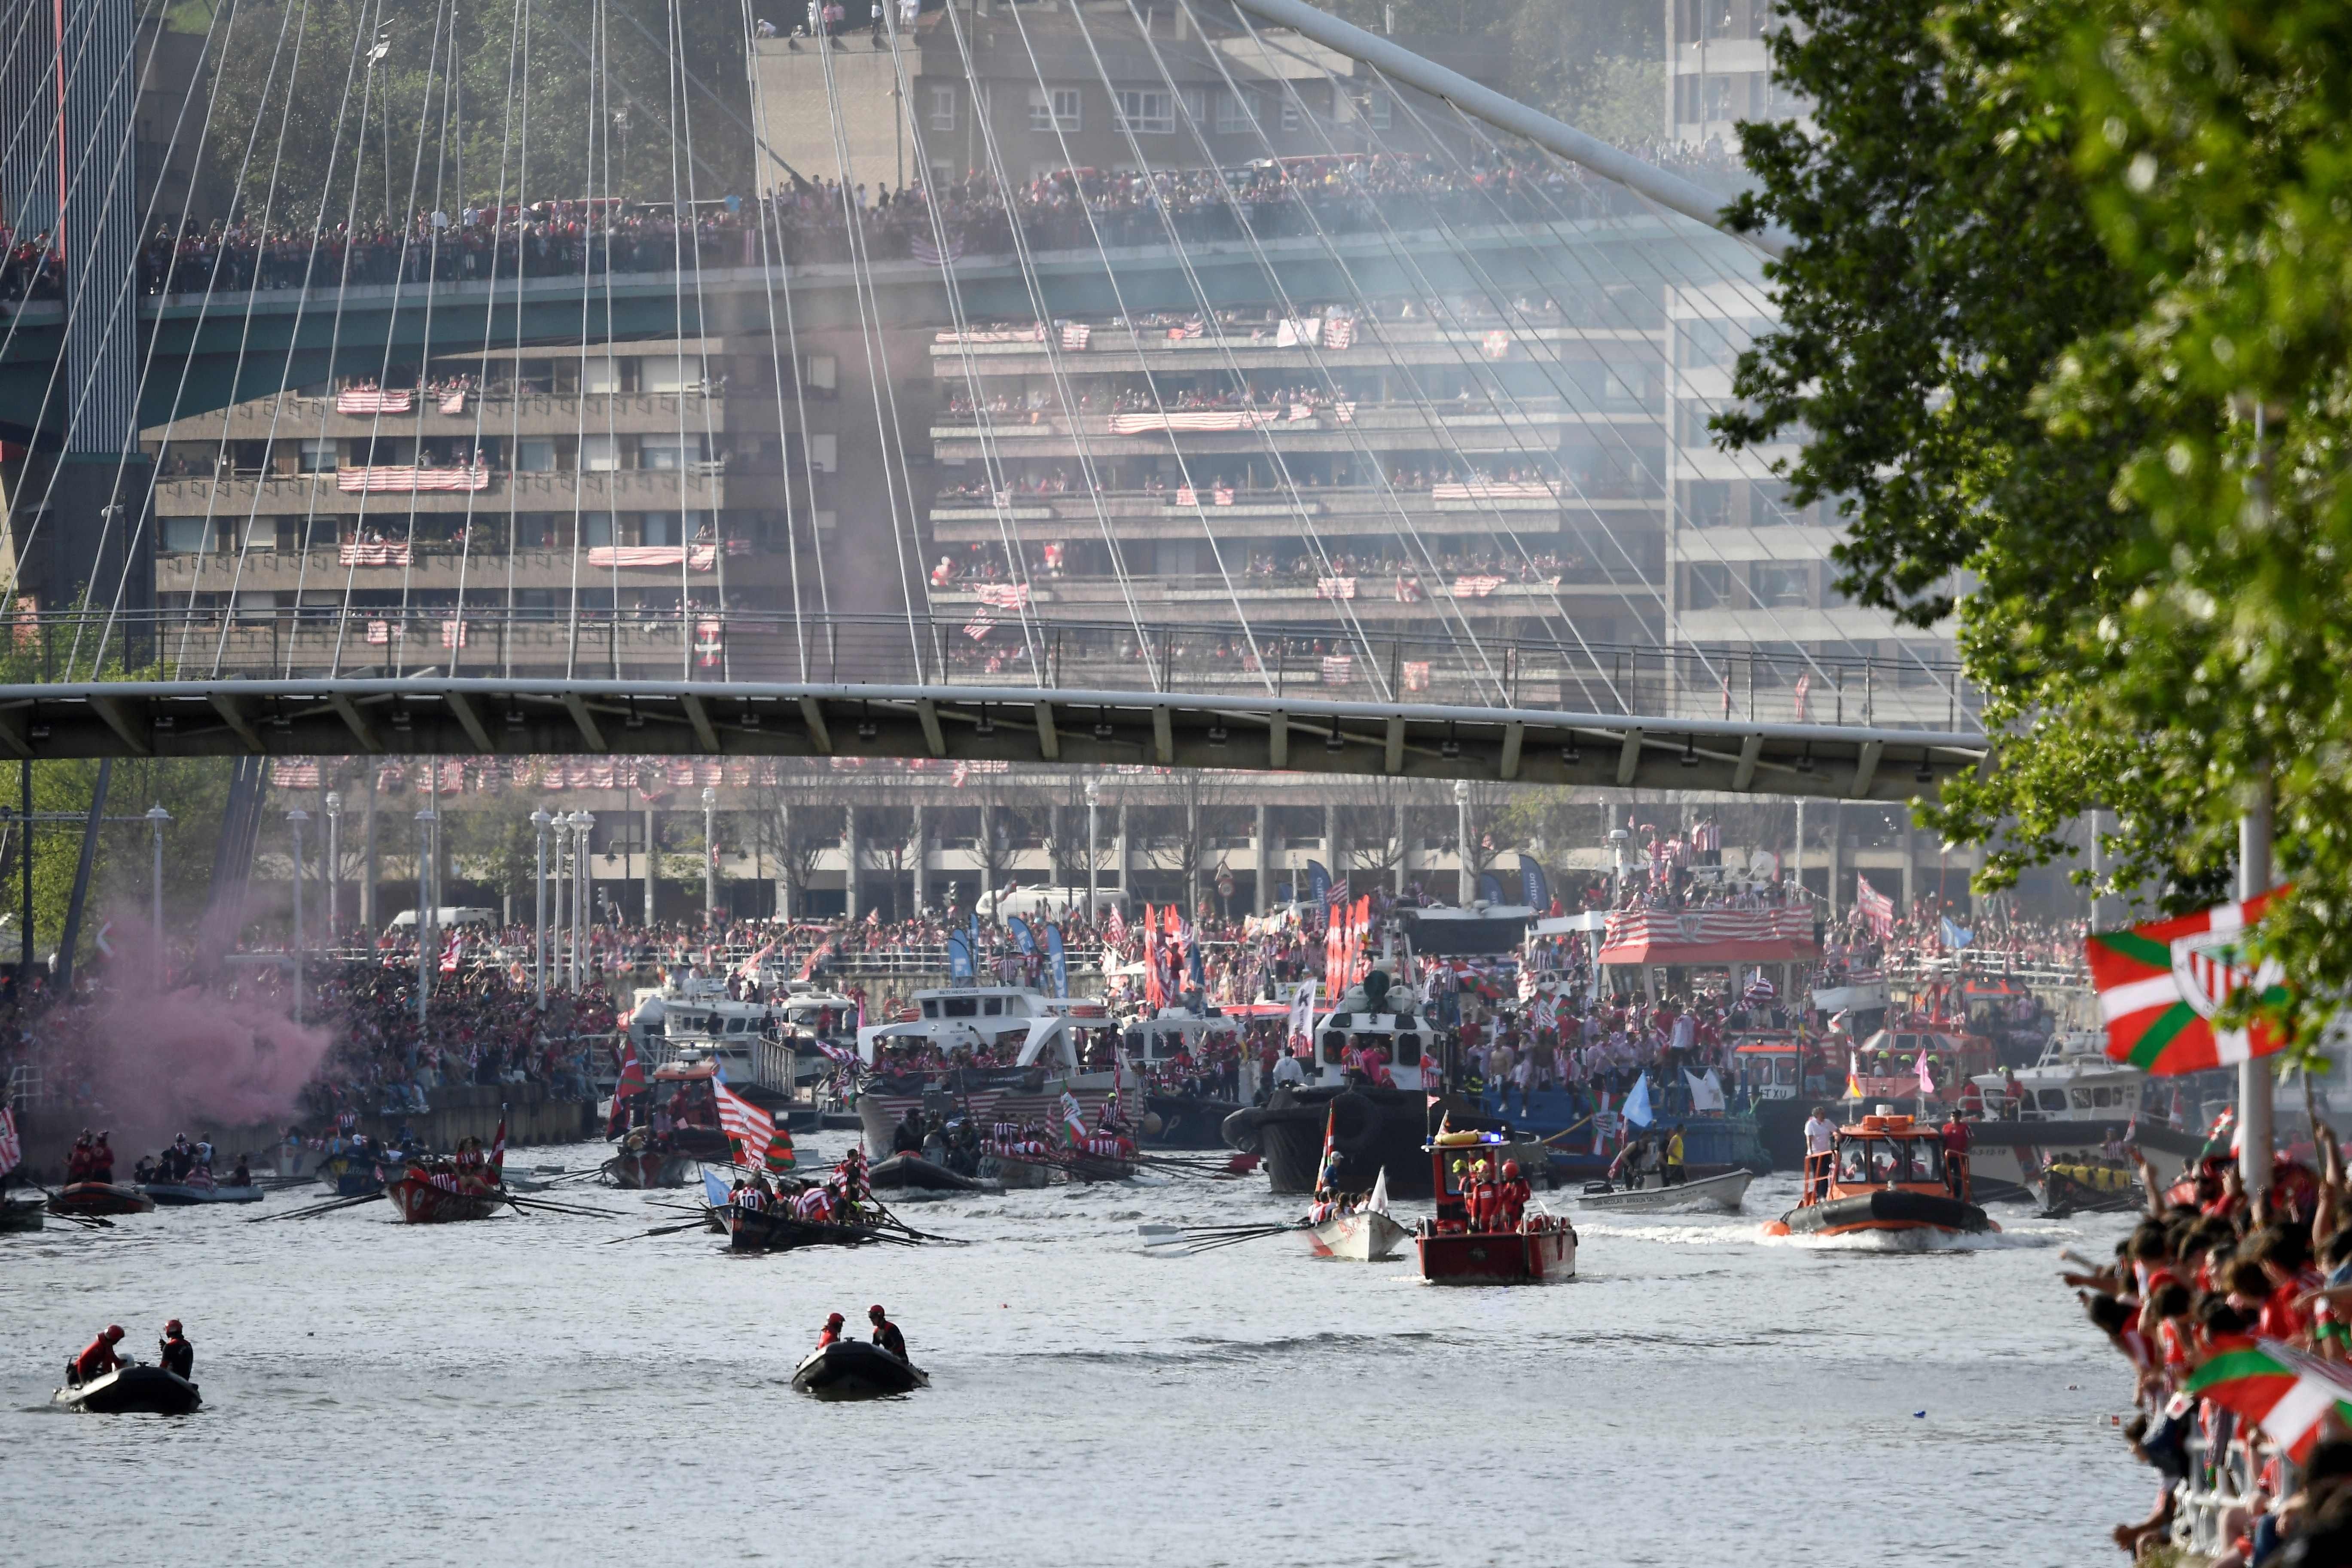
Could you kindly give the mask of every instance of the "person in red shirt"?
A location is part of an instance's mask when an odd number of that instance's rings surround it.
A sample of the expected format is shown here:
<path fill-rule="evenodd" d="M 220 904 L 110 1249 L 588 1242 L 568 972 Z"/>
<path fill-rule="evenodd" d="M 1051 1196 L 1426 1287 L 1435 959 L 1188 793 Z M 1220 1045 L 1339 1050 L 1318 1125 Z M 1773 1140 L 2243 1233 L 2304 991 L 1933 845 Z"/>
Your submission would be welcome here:
<path fill-rule="evenodd" d="M 1972 1134 L 1956 1109 L 1949 1112 L 1941 1129 L 1941 1138 L 1945 1158 L 1945 1176 L 1948 1191 L 1955 1198 L 1965 1196 L 1964 1184 L 1968 1156 L 1972 1144 Z"/>
<path fill-rule="evenodd" d="M 124 1337 L 125 1331 L 119 1325 L 110 1325 L 94 1339 L 76 1358 L 74 1363 L 74 1383 L 84 1384 L 116 1370 L 122 1364 L 113 1347 Z"/>
<path fill-rule="evenodd" d="M 1506 1160 L 1501 1168 L 1502 1180 L 1497 1190 L 1499 1229 L 1515 1232 L 1521 1224 L 1526 1207 L 1532 1195 L 1530 1185 L 1523 1177 L 1517 1160 Z"/>
<path fill-rule="evenodd" d="M 843 1315 L 835 1311 L 828 1316 L 816 1347 L 821 1350 L 841 1342 L 843 1330 L 845 1321 Z"/>

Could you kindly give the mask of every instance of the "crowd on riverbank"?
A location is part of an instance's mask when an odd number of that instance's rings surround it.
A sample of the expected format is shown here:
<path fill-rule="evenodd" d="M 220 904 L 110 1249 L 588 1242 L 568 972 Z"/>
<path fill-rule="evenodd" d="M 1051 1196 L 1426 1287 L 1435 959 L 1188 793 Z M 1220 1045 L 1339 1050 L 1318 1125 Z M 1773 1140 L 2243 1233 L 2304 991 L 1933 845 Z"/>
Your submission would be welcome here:
<path fill-rule="evenodd" d="M 2270 1190 L 2251 1199 L 2222 1133 L 2179 1185 L 2168 1191 L 2136 1152 L 2149 1210 L 2105 1264 L 2063 1276 L 2077 1290 L 2088 1319 L 2131 1366 L 2137 1412 L 2125 1430 L 2136 1456 L 2158 1473 L 2160 1492 L 2147 1517 L 2116 1526 L 2114 1540 L 2140 1560 L 2181 1533 L 2217 1568 L 2300 1568 L 2352 1562 L 2352 1184 L 2336 1135 L 2323 1124 L 2316 1149 L 2277 1159 Z"/>

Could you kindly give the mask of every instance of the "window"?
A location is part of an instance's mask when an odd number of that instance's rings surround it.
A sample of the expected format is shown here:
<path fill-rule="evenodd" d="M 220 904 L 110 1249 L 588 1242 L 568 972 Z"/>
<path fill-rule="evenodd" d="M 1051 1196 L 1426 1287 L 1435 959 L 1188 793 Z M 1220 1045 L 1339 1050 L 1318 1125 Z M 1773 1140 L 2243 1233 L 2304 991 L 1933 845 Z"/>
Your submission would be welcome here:
<path fill-rule="evenodd" d="M 684 391 L 691 384 L 699 384 L 701 378 L 698 367 L 691 367 L 694 373 L 689 376 L 689 364 L 682 357 L 650 357 L 641 362 L 641 389 L 652 393 L 677 393 Z"/>
<path fill-rule="evenodd" d="M 608 548 L 614 545 L 614 514 L 607 512 L 586 512 L 580 516 L 580 531 L 582 542 L 588 548 Z"/>
<path fill-rule="evenodd" d="M 1079 89 L 1058 88 L 1034 88 L 1029 90 L 1029 125 L 1032 132 L 1071 133 L 1081 130 L 1081 100 Z"/>
<path fill-rule="evenodd" d="M 1136 134 L 1170 134 L 1174 131 L 1175 111 L 1172 94 L 1164 90 L 1122 89 L 1116 91 L 1114 95 L 1119 129 Z"/>
<path fill-rule="evenodd" d="M 679 543 L 677 514 L 663 512 L 648 512 L 640 515 L 639 542 L 646 546 L 671 546 Z"/>
<path fill-rule="evenodd" d="M 1384 89 L 1374 89 L 1368 94 L 1365 106 L 1366 117 L 1373 130 L 1387 131 L 1391 126 L 1393 105 L 1391 95 Z"/>
<path fill-rule="evenodd" d="M 583 358 L 581 367 L 581 382 L 583 392 L 592 394 L 612 394 L 623 391 L 620 362 L 607 354 Z"/>
<path fill-rule="evenodd" d="M 944 1016 L 950 1017 L 971 1017 L 978 1016 L 977 998 L 966 996 L 944 998 Z"/>
<path fill-rule="evenodd" d="M 1687 599 L 1689 607 L 1696 610 L 1712 609 L 1726 605 L 1731 599 L 1729 566 L 1722 563 L 1698 563 L 1690 564 L 1687 580 Z"/>
<path fill-rule="evenodd" d="M 1766 608 L 1805 607 L 1810 600 L 1810 567 L 1802 564 L 1778 564 L 1759 563 L 1751 568 L 1751 584 L 1759 605 Z"/>
<path fill-rule="evenodd" d="M 988 1016 L 1001 1016 L 1003 1010 L 1003 1000 L 999 997 L 992 997 L 982 998 L 982 1015 Z"/>
<path fill-rule="evenodd" d="M 579 468 L 583 471 L 616 471 L 620 467 L 617 438 L 610 434 L 590 434 L 581 438 Z"/>
<path fill-rule="evenodd" d="M 957 92 L 952 85 L 934 84 L 928 89 L 928 129 L 937 132 L 953 132 L 957 124 Z"/>
<path fill-rule="evenodd" d="M 1280 117 L 1280 128 L 1286 132 L 1297 132 L 1302 128 L 1304 117 L 1299 100 L 1295 92 L 1286 92 L 1283 96 Z"/>
<path fill-rule="evenodd" d="M 517 442 L 516 472 L 551 472 L 556 469 L 555 444 L 552 438 L 521 438 Z"/>
<path fill-rule="evenodd" d="M 837 363 L 835 356 L 828 354 L 812 354 L 807 356 L 806 384 L 812 389 L 827 392 L 837 390 Z"/>
<path fill-rule="evenodd" d="M 1730 486 L 1725 481 L 1692 481 L 1686 488 L 1686 508 L 1688 520 L 1692 526 L 1703 528 L 1727 526 L 1732 521 L 1730 508 Z"/>
<path fill-rule="evenodd" d="M 837 437 L 834 432 L 812 433 L 809 439 L 812 469 L 828 474 L 835 471 L 837 464 Z"/>
<path fill-rule="evenodd" d="M 1213 127 L 1219 135 L 1246 134 L 1255 132 L 1258 110 L 1254 94 L 1221 90 L 1217 93 Z"/>
<path fill-rule="evenodd" d="M 303 473 L 323 473 L 335 471 L 339 462 L 339 442 L 332 438 L 307 438 L 300 441 L 298 460 L 298 471 Z"/>
<path fill-rule="evenodd" d="M 209 521 L 201 517 L 187 518 L 169 518 L 163 520 L 163 548 L 168 553 L 202 552 L 206 547 Z"/>

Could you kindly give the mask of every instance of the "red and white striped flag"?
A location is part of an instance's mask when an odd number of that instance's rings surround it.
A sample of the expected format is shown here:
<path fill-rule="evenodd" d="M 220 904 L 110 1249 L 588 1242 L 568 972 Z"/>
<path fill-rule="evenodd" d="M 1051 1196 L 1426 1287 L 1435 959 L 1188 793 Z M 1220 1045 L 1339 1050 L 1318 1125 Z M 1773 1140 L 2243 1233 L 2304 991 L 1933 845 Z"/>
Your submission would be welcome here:
<path fill-rule="evenodd" d="M 1865 877 L 1857 877 L 1856 911 L 1864 921 L 1882 942 L 1891 936 L 1895 921 L 1894 908 L 1890 898 L 1873 888 Z"/>
<path fill-rule="evenodd" d="M 489 1163 L 494 1180 L 502 1183 L 502 1174 L 506 1148 L 507 1124 L 503 1106 L 500 1120 L 497 1126 Z"/>
<path fill-rule="evenodd" d="M 755 1169 L 764 1162 L 773 1139 L 773 1120 L 767 1112 L 734 1093 L 721 1082 L 713 1081 L 713 1090 L 718 1107 L 721 1130 L 732 1145 L 733 1162 Z"/>
<path fill-rule="evenodd" d="M 12 1108 L 0 1104 L 0 1173 L 5 1173 L 18 1165 L 22 1160 L 22 1147 Z"/>
<path fill-rule="evenodd" d="M 446 974 L 454 974 L 457 973 L 462 954 L 462 938 L 453 932 L 448 938 L 438 964 L 440 972 Z"/>
<path fill-rule="evenodd" d="M 1103 933 L 1106 941 L 1112 943 L 1123 942 L 1126 933 L 1126 923 L 1119 909 L 1114 904 L 1108 910 L 1104 923 Z"/>

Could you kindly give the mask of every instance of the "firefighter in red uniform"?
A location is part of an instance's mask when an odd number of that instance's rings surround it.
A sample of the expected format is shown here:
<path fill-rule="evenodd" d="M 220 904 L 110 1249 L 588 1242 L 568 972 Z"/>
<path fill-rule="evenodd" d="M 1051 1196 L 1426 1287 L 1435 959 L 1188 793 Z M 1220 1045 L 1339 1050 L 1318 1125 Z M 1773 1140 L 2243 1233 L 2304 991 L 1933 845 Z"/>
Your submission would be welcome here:
<path fill-rule="evenodd" d="M 73 1364 L 73 1383 L 85 1384 L 117 1369 L 122 1364 L 113 1347 L 124 1337 L 125 1331 L 119 1325 L 110 1325 L 77 1356 Z"/>
<path fill-rule="evenodd" d="M 1483 1159 L 1475 1163 L 1467 1193 L 1471 1230 L 1478 1233 L 1494 1229 L 1498 1208 L 1499 1195 L 1497 1184 L 1492 1175 L 1490 1163 Z"/>
<path fill-rule="evenodd" d="M 1502 1166 L 1498 1199 L 1500 1210 L 1500 1228 L 1509 1231 L 1518 1230 L 1527 1205 L 1532 1196 L 1530 1184 L 1523 1178 L 1517 1160 L 1507 1160 Z"/>
<path fill-rule="evenodd" d="M 817 1343 L 817 1348 L 821 1350 L 840 1342 L 845 1320 L 842 1314 L 835 1312 L 829 1314 Z"/>

